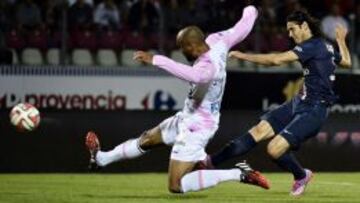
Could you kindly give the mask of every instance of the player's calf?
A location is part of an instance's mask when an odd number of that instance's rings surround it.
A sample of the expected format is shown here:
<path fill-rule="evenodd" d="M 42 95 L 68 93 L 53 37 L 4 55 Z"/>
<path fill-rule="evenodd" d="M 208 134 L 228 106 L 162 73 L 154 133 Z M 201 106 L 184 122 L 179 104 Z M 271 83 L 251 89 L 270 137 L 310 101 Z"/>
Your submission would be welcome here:
<path fill-rule="evenodd" d="M 157 147 L 163 145 L 162 137 L 161 135 L 161 131 L 159 127 L 156 127 L 152 129 L 144 132 L 143 133 L 140 137 L 139 140 L 139 147 L 143 150 L 149 150 Z"/>
<path fill-rule="evenodd" d="M 191 162 L 187 162 L 175 160 L 170 160 L 169 167 L 169 175 L 168 188 L 169 192 L 174 193 L 181 193 L 185 192 L 182 188 L 181 181 L 185 175 L 192 171 L 192 170 L 194 167 L 195 163 Z"/>

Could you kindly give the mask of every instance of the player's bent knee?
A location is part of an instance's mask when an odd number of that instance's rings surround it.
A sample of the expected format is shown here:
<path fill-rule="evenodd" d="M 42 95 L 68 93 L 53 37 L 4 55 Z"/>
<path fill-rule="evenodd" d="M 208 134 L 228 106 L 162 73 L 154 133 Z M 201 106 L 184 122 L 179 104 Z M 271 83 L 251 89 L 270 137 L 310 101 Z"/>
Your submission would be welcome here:
<path fill-rule="evenodd" d="M 175 193 L 182 193 L 181 188 L 179 185 L 169 185 L 168 190 L 170 191 L 168 192 Z"/>
<path fill-rule="evenodd" d="M 144 132 L 143 132 L 140 138 L 140 147 L 145 150 L 149 149 L 161 143 L 161 140 L 157 134 L 151 133 L 151 131 L 146 131 Z"/>
<path fill-rule="evenodd" d="M 290 145 L 287 140 L 280 135 L 278 136 L 277 136 L 268 144 L 267 149 L 268 154 L 274 159 L 276 159 L 283 155 L 288 149 L 289 149 Z"/>
<path fill-rule="evenodd" d="M 267 153 L 274 159 L 276 159 L 280 157 L 281 156 L 280 152 L 282 151 L 280 150 L 279 150 L 275 143 L 271 141 L 267 146 Z"/>
<path fill-rule="evenodd" d="M 178 178 L 170 178 L 169 184 L 168 187 L 169 192 L 174 193 L 182 193 L 180 182 L 180 179 Z"/>
<path fill-rule="evenodd" d="M 273 131 L 271 127 L 267 122 L 263 121 L 261 121 L 261 122 L 252 128 L 251 128 L 249 132 L 253 137 L 256 142 L 262 141 L 263 140 L 273 135 Z"/>

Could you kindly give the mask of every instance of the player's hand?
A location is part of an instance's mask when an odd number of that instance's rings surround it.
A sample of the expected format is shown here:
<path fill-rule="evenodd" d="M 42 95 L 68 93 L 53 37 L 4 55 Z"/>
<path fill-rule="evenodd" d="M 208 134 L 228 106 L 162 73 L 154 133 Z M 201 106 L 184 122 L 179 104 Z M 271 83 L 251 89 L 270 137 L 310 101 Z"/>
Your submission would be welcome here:
<path fill-rule="evenodd" d="M 342 25 L 338 24 L 336 27 L 335 32 L 337 41 L 338 40 L 345 40 L 348 32 L 346 28 Z"/>
<path fill-rule="evenodd" d="M 240 59 L 243 59 L 245 54 L 239 51 L 232 51 L 229 53 L 229 57 Z"/>
<path fill-rule="evenodd" d="M 154 55 L 148 52 L 140 51 L 136 51 L 133 56 L 133 60 L 134 60 L 144 63 L 148 64 L 152 64 L 153 56 Z"/>

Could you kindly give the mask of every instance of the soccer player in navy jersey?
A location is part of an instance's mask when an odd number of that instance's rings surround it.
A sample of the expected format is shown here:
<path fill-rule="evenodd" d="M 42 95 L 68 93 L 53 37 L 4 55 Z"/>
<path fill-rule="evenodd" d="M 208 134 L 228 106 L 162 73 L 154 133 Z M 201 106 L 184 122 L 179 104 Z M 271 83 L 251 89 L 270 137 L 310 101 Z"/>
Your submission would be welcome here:
<path fill-rule="evenodd" d="M 237 137 L 229 143 L 220 151 L 212 155 L 207 156 L 207 158 L 199 163 L 199 167 L 211 168 L 215 167 L 222 162 L 233 157 L 245 154 L 253 148 L 261 141 L 272 138 L 267 147 L 267 152 L 279 167 L 292 173 L 295 180 L 290 195 L 297 196 L 303 194 L 307 184 L 312 178 L 313 174 L 311 170 L 303 168 L 292 154 L 292 150 L 297 150 L 304 141 L 316 135 L 325 121 L 328 115 L 328 107 L 332 105 L 336 100 L 336 96 L 333 89 L 333 83 L 335 79 L 334 71 L 337 65 L 348 68 L 351 67 L 351 58 L 345 40 L 347 32 L 343 27 L 338 26 L 336 30 L 336 39 L 340 54 L 336 51 L 332 45 L 326 42 L 322 36 L 317 20 L 313 18 L 306 11 L 296 11 L 287 17 L 287 28 L 289 35 L 297 44 L 294 49 L 281 53 L 259 54 L 248 54 L 237 51 L 230 52 L 230 57 L 234 57 L 242 60 L 248 61 L 267 66 L 281 65 L 287 63 L 298 61 L 303 65 L 304 85 L 302 91 L 290 101 L 283 104 L 276 109 L 269 112 L 261 117 L 261 121 L 244 135 Z"/>

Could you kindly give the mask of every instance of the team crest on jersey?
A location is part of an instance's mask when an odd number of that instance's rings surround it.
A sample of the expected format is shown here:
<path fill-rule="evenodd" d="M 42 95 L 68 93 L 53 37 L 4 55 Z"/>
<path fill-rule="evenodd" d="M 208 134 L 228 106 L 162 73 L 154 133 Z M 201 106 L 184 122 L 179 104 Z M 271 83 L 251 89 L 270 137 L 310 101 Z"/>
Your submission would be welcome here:
<path fill-rule="evenodd" d="M 303 73 L 304 77 L 305 76 L 310 74 L 310 70 L 308 68 L 304 68 Z"/>
<path fill-rule="evenodd" d="M 326 44 L 326 47 L 329 52 L 333 54 L 334 54 L 334 49 L 332 45 L 328 44 Z"/>

